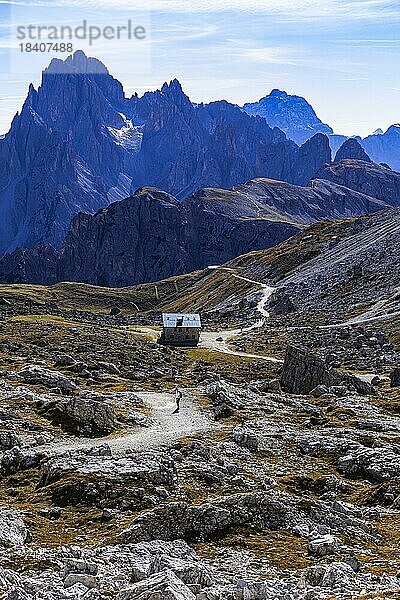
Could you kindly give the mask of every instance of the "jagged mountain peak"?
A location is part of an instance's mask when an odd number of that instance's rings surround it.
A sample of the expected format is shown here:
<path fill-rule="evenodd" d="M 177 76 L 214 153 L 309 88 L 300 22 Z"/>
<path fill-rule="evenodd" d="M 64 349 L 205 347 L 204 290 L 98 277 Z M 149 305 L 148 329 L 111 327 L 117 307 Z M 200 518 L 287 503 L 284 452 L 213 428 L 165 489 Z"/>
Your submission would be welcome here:
<path fill-rule="evenodd" d="M 44 73 L 49 74 L 98 74 L 109 75 L 109 72 L 106 66 L 99 60 L 92 57 L 88 57 L 82 50 L 78 50 L 71 55 L 70 55 L 64 60 L 53 58 L 47 68 L 45 69 Z"/>
<path fill-rule="evenodd" d="M 177 79 L 174 79 L 169 82 L 165 82 L 160 89 L 146 92 L 140 98 L 138 94 L 134 94 L 131 99 L 140 120 L 147 119 L 150 114 L 155 114 L 154 112 L 164 111 L 167 106 L 174 106 L 179 109 L 182 108 L 185 110 L 192 108 L 192 104 L 189 98 L 184 92 L 181 84 Z"/>
<path fill-rule="evenodd" d="M 249 114 L 264 117 L 268 124 L 272 127 L 277 127 L 284 131 L 289 138 L 293 140 L 298 144 L 302 144 L 316 133 L 323 133 L 329 135 L 333 133 L 332 128 L 322 122 L 317 116 L 313 108 L 303 97 L 295 95 L 291 95 L 284 91 L 277 89 L 273 89 L 270 94 L 262 98 L 258 102 L 252 103 L 248 103 L 243 106 L 243 110 Z"/>
<path fill-rule="evenodd" d="M 399 123 L 395 123 L 390 126 L 385 133 L 385 135 L 390 134 L 394 134 L 398 135 L 400 132 L 400 125 Z"/>
<path fill-rule="evenodd" d="M 191 104 L 190 99 L 184 91 L 182 86 L 178 79 L 175 78 L 169 82 L 165 82 L 161 88 L 160 92 L 162 96 L 167 98 L 172 101 L 177 105 L 184 105 Z"/>
<path fill-rule="evenodd" d="M 77 135 L 82 134 L 82 128 L 86 121 L 86 128 L 97 129 L 104 126 L 119 127 L 123 125 L 120 114 L 126 99 L 121 83 L 113 77 L 103 63 L 95 58 L 87 57 L 83 51 L 78 51 L 63 60 L 53 59 L 48 68 L 43 71 L 41 84 L 36 93 L 33 87 L 28 96 L 31 104 L 49 126 L 65 133 L 78 128 Z"/>
<path fill-rule="evenodd" d="M 175 78 L 169 82 L 165 82 L 162 87 L 161 90 L 162 93 L 184 93 L 183 89 L 181 84 L 177 78 Z"/>
<path fill-rule="evenodd" d="M 288 97 L 288 95 L 286 91 L 280 90 L 276 88 L 270 91 L 269 97 L 275 97 L 284 98 Z"/>
<path fill-rule="evenodd" d="M 69 105 L 73 106 L 77 101 L 82 105 L 82 109 L 95 111 L 99 109 L 96 103 L 101 105 L 104 99 L 119 107 L 126 100 L 122 84 L 110 74 L 106 66 L 96 58 L 89 57 L 82 51 L 78 50 L 64 60 L 52 59 L 49 66 L 43 71 L 41 85 L 38 90 L 39 94 L 42 98 L 43 110 L 61 102 L 64 112 Z M 55 109 L 55 113 L 61 113 L 60 109 Z"/>
<path fill-rule="evenodd" d="M 357 139 L 353 138 L 350 138 L 344 142 L 337 152 L 335 158 L 335 162 L 340 162 L 341 160 L 352 159 L 367 162 L 372 162 L 371 158 L 367 154 Z"/>

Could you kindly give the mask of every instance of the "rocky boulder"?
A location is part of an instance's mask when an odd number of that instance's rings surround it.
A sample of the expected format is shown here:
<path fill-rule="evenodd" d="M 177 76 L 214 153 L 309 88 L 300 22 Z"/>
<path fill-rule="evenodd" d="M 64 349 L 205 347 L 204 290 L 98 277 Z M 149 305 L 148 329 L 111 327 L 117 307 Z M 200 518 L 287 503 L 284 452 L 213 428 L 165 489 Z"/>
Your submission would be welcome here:
<path fill-rule="evenodd" d="M 154 505 L 158 498 L 156 486 L 171 486 L 176 484 L 177 478 L 175 463 L 163 453 L 120 451 L 115 457 L 107 444 L 87 449 L 71 451 L 59 456 L 54 456 L 42 462 L 37 488 L 45 488 L 45 492 L 52 498 L 53 503 L 60 507 L 82 505 L 107 509 L 103 516 L 105 521 L 113 517 L 112 509 L 136 511 Z M 169 493 L 164 489 L 160 495 L 165 498 Z M 151 499 L 146 493 L 153 494 Z"/>
<path fill-rule="evenodd" d="M 58 390 L 63 394 L 70 394 L 77 389 L 76 384 L 68 379 L 58 371 L 51 370 L 37 365 L 29 365 L 18 371 L 18 376 L 26 383 L 43 386 L 44 387 Z"/>
<path fill-rule="evenodd" d="M 391 386 L 392 388 L 400 386 L 400 368 L 395 368 L 390 374 L 390 378 Z"/>
<path fill-rule="evenodd" d="M 121 591 L 117 596 L 117 600 L 196 600 L 196 596 L 170 569 L 166 569 L 161 572 L 154 575 L 143 581 L 138 582 L 132 586 Z"/>
<path fill-rule="evenodd" d="M 79 436 L 96 437 L 101 437 L 109 435 L 115 430 L 117 417 L 112 407 L 103 402 L 94 400 L 74 397 L 51 401 L 40 401 L 37 406 L 39 413 L 47 418 L 54 424 L 61 427 L 65 431 Z"/>
<path fill-rule="evenodd" d="M 233 437 L 236 444 L 245 448 L 251 451 L 257 451 L 259 446 L 259 441 L 256 435 L 252 432 L 246 429 L 242 428 L 235 428 L 233 432 Z"/>
<path fill-rule="evenodd" d="M 301 580 L 307 585 L 314 587 L 318 587 L 331 589 L 335 586 L 343 586 L 348 589 L 355 577 L 355 573 L 351 566 L 346 563 L 335 562 L 330 564 L 319 564 L 305 569 L 302 575 Z"/>
<path fill-rule="evenodd" d="M 183 540 L 167 541 L 156 540 L 151 542 L 145 542 L 130 546 L 131 579 L 132 583 L 141 581 L 155 574 L 168 569 L 174 572 L 186 585 L 191 586 L 195 585 L 202 589 L 214 583 L 214 577 L 212 573 L 194 551 Z"/>
<path fill-rule="evenodd" d="M 234 412 L 243 408 L 244 404 L 243 400 L 235 393 L 235 390 L 223 381 L 218 381 L 209 385 L 208 385 L 205 391 L 210 398 L 212 402 L 215 419 L 217 420 L 231 416 Z"/>
<path fill-rule="evenodd" d="M 339 471 L 348 477 L 362 477 L 373 482 L 382 482 L 400 476 L 400 453 L 396 447 L 392 448 L 387 446 L 382 446 L 378 448 L 370 448 L 361 446 L 350 451 L 339 459 L 338 464 Z"/>
<path fill-rule="evenodd" d="M 277 291 L 271 297 L 269 301 L 269 310 L 270 314 L 275 315 L 284 315 L 292 313 L 296 311 L 296 307 L 292 301 L 289 295 L 285 292 Z"/>
<path fill-rule="evenodd" d="M 376 396 L 378 394 L 374 387 L 368 383 L 353 375 L 336 370 L 327 366 L 326 362 L 318 357 L 304 350 L 291 346 L 287 348 L 281 379 L 281 385 L 283 390 L 289 393 L 298 394 L 309 394 L 311 391 L 320 386 L 332 387 L 333 386 L 345 386 L 349 388 L 349 394 L 353 389 L 360 394 Z"/>
<path fill-rule="evenodd" d="M 23 546 L 30 541 L 31 536 L 27 527 L 21 515 L 18 511 L 6 509 L 3 506 L 0 510 L 0 548 L 13 548 Z"/>
<path fill-rule="evenodd" d="M 321 557 L 333 554 L 338 550 L 339 546 L 336 538 L 329 534 L 325 534 L 327 535 L 316 536 L 308 541 L 308 550 L 309 554 L 314 556 Z"/>
<path fill-rule="evenodd" d="M 285 526 L 289 508 L 282 499 L 265 492 L 261 493 L 247 493 L 227 496 L 209 503 L 198 505 L 189 505 L 183 502 L 176 502 L 162 505 L 135 518 L 130 527 L 119 536 L 122 543 L 134 543 L 156 539 L 165 540 L 183 539 L 188 540 L 205 540 L 217 535 L 221 535 L 234 526 L 241 526 L 251 523 L 276 529 Z"/>

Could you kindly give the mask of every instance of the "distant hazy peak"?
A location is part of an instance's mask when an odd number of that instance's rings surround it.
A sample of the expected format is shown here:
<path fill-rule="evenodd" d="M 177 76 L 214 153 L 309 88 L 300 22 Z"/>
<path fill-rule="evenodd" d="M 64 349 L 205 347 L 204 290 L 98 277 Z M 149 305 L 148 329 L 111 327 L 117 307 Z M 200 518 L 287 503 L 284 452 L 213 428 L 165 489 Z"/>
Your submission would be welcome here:
<path fill-rule="evenodd" d="M 68 56 L 64 61 L 56 58 L 52 59 L 48 68 L 43 71 L 47 74 L 64 74 L 68 73 L 73 74 L 109 74 L 109 72 L 105 65 L 99 60 L 95 58 L 87 57 L 85 53 L 81 50 L 77 50 L 74 54 Z"/>
<path fill-rule="evenodd" d="M 270 92 L 269 96 L 267 96 L 264 98 L 271 97 L 276 97 L 283 98 L 288 97 L 288 95 L 286 91 L 280 90 L 276 88 Z M 292 96 L 295 97 L 299 97 L 297 96 Z"/>
<path fill-rule="evenodd" d="M 392 133 L 399 134 L 400 132 L 400 124 L 398 123 L 396 123 L 392 125 L 386 130 L 385 134 Z"/>
<path fill-rule="evenodd" d="M 284 131 L 289 138 L 293 140 L 298 144 L 302 144 L 317 133 L 323 133 L 329 135 L 333 133 L 332 128 L 322 122 L 317 116 L 312 106 L 302 96 L 291 95 L 284 91 L 277 89 L 273 89 L 270 94 L 260 99 L 258 102 L 245 104 L 243 110 L 249 114 L 264 117 L 271 127 L 277 127 Z"/>

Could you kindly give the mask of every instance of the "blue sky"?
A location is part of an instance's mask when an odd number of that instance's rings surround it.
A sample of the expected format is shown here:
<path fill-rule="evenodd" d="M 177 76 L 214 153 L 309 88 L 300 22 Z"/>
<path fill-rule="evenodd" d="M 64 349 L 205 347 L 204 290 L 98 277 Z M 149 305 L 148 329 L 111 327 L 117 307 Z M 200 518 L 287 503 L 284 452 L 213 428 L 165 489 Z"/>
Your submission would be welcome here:
<path fill-rule="evenodd" d="M 147 0 L 143 2 L 116 0 L 56 0 L 50 1 L 0 0 L 0 133 L 7 131 L 12 117 L 21 107 L 30 82 L 39 83 L 41 70 L 50 60 L 53 54 L 33 55 L 21 54 L 15 35 L 15 26 L 36 23 L 76 25 L 85 19 L 94 24 L 124 24 L 128 18 L 135 24 L 145 26 L 148 32 L 147 42 L 100 40 L 90 48 L 84 43 L 74 43 L 74 49 L 81 47 L 88 53 L 101 59 L 122 83 L 128 94 L 159 88 L 164 81 L 177 77 L 193 101 L 207 101 L 223 98 L 239 104 L 256 100 L 277 88 L 303 96 L 309 100 L 322 120 L 330 124 L 337 133 L 366 135 L 379 127 L 384 129 L 400 120 L 400 3 L 383 0 L 199 0 Z"/>

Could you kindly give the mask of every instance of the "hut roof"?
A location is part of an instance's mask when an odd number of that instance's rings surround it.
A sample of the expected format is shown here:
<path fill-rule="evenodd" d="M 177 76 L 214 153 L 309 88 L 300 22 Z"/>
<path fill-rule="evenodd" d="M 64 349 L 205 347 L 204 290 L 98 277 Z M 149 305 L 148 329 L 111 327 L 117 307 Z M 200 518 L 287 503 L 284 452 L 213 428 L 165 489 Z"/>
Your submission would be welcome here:
<path fill-rule="evenodd" d="M 184 327 L 201 328 L 201 320 L 199 314 L 175 313 L 163 313 L 163 327 Z"/>

